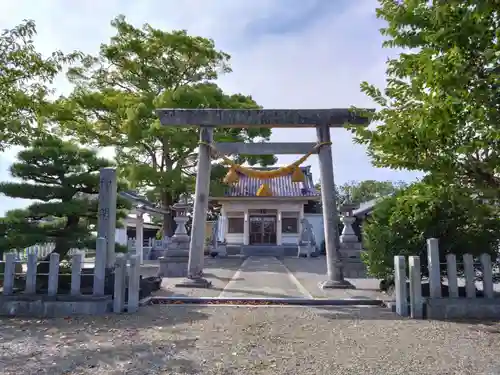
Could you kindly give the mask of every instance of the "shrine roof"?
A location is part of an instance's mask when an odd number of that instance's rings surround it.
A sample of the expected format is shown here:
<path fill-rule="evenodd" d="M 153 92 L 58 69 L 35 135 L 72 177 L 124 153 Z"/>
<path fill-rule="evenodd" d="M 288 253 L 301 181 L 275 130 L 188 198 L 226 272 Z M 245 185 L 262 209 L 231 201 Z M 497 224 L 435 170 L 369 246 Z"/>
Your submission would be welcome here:
<path fill-rule="evenodd" d="M 259 188 L 264 182 L 267 183 L 272 192 L 272 197 L 278 197 L 282 198 L 287 197 L 301 198 L 299 197 L 310 198 L 319 198 L 320 193 L 314 186 L 312 175 L 310 170 L 310 166 L 300 167 L 305 177 L 305 182 L 292 182 L 291 175 L 288 175 L 265 180 L 250 177 L 240 174 L 238 182 L 230 186 L 225 193 L 223 197 L 254 197 L 261 200 L 264 197 L 257 197 L 257 192 Z M 254 168 L 257 170 L 274 170 L 279 168 L 277 167 L 268 167 L 264 168 Z"/>

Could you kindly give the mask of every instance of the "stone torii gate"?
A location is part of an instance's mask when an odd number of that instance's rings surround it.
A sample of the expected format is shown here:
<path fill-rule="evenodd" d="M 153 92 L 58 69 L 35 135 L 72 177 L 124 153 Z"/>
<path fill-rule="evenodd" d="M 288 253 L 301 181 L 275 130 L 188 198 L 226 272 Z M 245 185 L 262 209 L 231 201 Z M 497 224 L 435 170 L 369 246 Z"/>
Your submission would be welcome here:
<path fill-rule="evenodd" d="M 197 170 L 195 199 L 192 226 L 187 279 L 177 286 L 194 287 L 210 287 L 211 283 L 203 278 L 205 230 L 206 213 L 208 208 L 209 187 L 211 168 L 211 149 L 209 145 L 213 143 L 213 127 L 238 127 L 305 128 L 312 127 L 316 128 L 318 143 L 326 144 L 317 150 L 319 159 L 327 267 L 327 279 L 320 285 L 324 288 L 350 288 L 354 287 L 343 276 L 342 262 L 339 255 L 339 240 L 337 203 L 336 201 L 330 133 L 330 127 L 342 127 L 346 124 L 365 126 L 369 123 L 368 118 L 356 115 L 348 109 L 308 109 L 304 110 L 292 109 L 269 110 L 209 109 L 158 109 L 157 113 L 163 126 L 198 126 L 200 130 L 199 156 Z M 304 154 L 311 150 L 316 143 L 218 143 L 215 147 L 223 153 L 237 153 L 258 155 L 271 154 Z"/>

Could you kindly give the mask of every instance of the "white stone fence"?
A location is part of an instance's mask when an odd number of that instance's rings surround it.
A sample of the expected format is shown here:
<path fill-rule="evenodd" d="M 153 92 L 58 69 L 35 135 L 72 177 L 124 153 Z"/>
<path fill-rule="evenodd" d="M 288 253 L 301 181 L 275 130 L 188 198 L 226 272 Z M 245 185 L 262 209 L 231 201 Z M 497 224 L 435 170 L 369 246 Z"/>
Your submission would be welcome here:
<path fill-rule="evenodd" d="M 50 254 L 49 269 L 48 275 L 37 273 L 37 268 L 40 263 L 36 253 L 29 253 L 27 257 L 27 267 L 25 273 L 20 265 L 24 263 L 17 258 L 15 253 L 9 253 L 5 254 L 3 277 L 3 291 L 0 297 L 0 315 L 31 315 L 35 310 L 37 314 L 53 316 L 71 315 L 71 313 L 84 314 L 92 314 L 105 313 L 111 311 L 116 313 L 137 311 L 139 306 L 140 272 L 140 264 L 137 255 L 116 254 L 114 270 L 114 296 L 105 296 L 106 262 L 106 239 L 98 238 L 96 255 L 93 274 L 85 274 L 93 277 L 92 295 L 83 295 L 81 291 L 82 269 L 84 262 L 84 256 L 83 252 L 77 252 L 71 256 L 71 287 L 69 295 L 58 293 L 60 272 L 60 256 L 56 253 Z M 37 290 L 37 276 L 48 276 L 48 285 L 46 294 L 40 294 Z M 15 293 L 15 277 L 21 274 L 25 274 L 25 284 L 23 293 Z M 125 291 L 128 291 L 128 303 L 125 304 Z"/>
<path fill-rule="evenodd" d="M 149 260 L 151 255 L 156 251 L 159 251 L 163 256 L 163 251 L 168 248 L 170 242 L 170 238 L 166 238 L 162 240 L 158 240 L 154 238 L 144 239 L 142 247 L 138 247 L 137 244 L 136 238 L 128 238 L 127 243 L 128 251 L 129 253 L 138 255 L 140 263 L 143 264 L 144 260 Z M 155 258 L 152 259 L 155 260 Z"/>
<path fill-rule="evenodd" d="M 457 258 L 455 254 L 447 254 L 446 259 L 446 277 L 442 278 L 438 239 L 432 238 L 427 240 L 428 285 L 429 289 L 425 297 L 422 293 L 421 260 L 419 256 L 409 256 L 407 265 L 405 256 L 394 256 L 395 278 L 395 301 L 396 313 L 401 316 L 419 319 L 426 317 L 430 319 L 480 318 L 498 318 L 500 314 L 500 298 L 495 297 L 493 274 L 493 264 L 489 254 L 482 254 L 479 258 L 479 262 L 475 263 L 472 254 L 463 254 L 463 268 L 464 278 L 459 277 L 457 270 Z M 477 277 L 475 268 L 480 268 L 482 272 L 482 285 L 476 285 Z M 465 286 L 458 286 L 463 279 Z"/>
<path fill-rule="evenodd" d="M 38 259 L 46 258 L 55 248 L 55 243 L 50 242 L 44 244 L 34 245 L 21 250 L 4 252 L 2 261 L 6 261 L 6 255 L 10 252 L 17 254 L 17 261 L 26 262 L 30 254 L 35 254 Z M 143 247 L 143 252 L 148 253 L 155 247 L 159 247 L 163 246 L 163 241 L 150 238 L 144 240 Z M 94 256 L 95 250 L 87 249 L 73 248 L 68 253 L 69 257 L 80 252 L 85 256 Z M 127 243 L 128 253 L 135 253 L 136 247 L 136 238 L 128 238 Z"/>
<path fill-rule="evenodd" d="M 34 254 L 38 259 L 44 258 L 50 254 L 55 248 L 55 243 L 45 243 L 47 244 L 37 245 L 31 246 L 22 250 L 18 251 L 14 251 L 4 252 L 2 260 L 6 261 L 6 255 L 11 252 L 15 254 L 18 261 L 26 262 L 30 254 Z M 70 250 L 67 254 L 71 256 L 78 253 L 86 254 L 88 250 L 86 249 L 79 249 L 75 248 Z"/>

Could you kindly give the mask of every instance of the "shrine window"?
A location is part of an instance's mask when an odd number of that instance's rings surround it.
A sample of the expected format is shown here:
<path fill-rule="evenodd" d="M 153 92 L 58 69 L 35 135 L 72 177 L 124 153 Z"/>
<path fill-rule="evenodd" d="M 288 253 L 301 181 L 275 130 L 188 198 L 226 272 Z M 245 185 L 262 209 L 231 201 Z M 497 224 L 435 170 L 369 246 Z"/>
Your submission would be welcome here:
<path fill-rule="evenodd" d="M 239 233 L 244 233 L 244 218 L 241 218 L 231 217 L 229 218 L 228 219 L 228 233 L 236 233 L 241 234 Z"/>
<path fill-rule="evenodd" d="M 283 217 L 282 220 L 282 233 L 285 233 L 294 234 L 298 233 L 298 218 L 294 217 Z"/>

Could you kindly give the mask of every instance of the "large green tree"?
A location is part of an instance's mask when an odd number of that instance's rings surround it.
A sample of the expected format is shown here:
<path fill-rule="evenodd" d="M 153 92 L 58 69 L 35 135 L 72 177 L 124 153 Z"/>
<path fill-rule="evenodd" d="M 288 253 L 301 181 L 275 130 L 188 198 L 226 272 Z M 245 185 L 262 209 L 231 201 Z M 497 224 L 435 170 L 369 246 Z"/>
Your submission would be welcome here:
<path fill-rule="evenodd" d="M 473 196 L 470 190 L 451 185 L 438 186 L 421 182 L 412 185 L 383 200 L 377 205 L 367 221 L 363 224 L 364 260 L 371 275 L 383 279 L 391 279 L 394 269 L 394 255 L 419 256 L 422 261 L 422 271 L 426 275 L 426 239 L 431 238 L 439 238 L 441 261 L 446 262 L 445 255 L 450 253 L 459 256 L 468 253 L 478 256 L 483 253 L 492 254 L 495 260 L 500 244 L 500 222 L 497 215 L 496 208 Z"/>
<path fill-rule="evenodd" d="M 61 71 L 64 63 L 72 61 L 78 54 L 65 55 L 59 51 L 54 52 L 51 56 L 45 57 L 36 50 L 33 39 L 36 33 L 35 23 L 31 21 L 26 21 L 11 29 L 3 30 L 0 35 L 0 151 L 13 144 L 28 146 L 30 140 L 38 135 L 38 130 L 43 129 L 43 119 L 51 114 L 53 109 L 48 97 L 51 92 L 50 85 L 53 80 Z"/>
<path fill-rule="evenodd" d="M 387 86 L 382 90 L 365 82 L 361 87 L 380 107 L 373 119 L 380 123 L 373 129 L 356 129 L 357 141 L 367 145 L 369 153 L 377 166 L 428 172 L 439 181 L 472 187 L 476 193 L 495 199 L 500 197 L 500 14 L 498 1 L 482 0 L 469 1 L 379 0 L 378 17 L 386 21 L 388 25 L 381 30 L 385 38 L 384 46 L 404 50 L 398 56 L 389 60 L 387 64 Z"/>
<path fill-rule="evenodd" d="M 10 169 L 12 177 L 20 181 L 0 183 L 0 192 L 8 197 L 35 200 L 28 208 L 9 211 L 0 221 L 0 250 L 20 250 L 36 244 L 55 243 L 54 251 L 64 259 L 72 248 L 95 248 L 95 238 L 92 233 L 96 227 L 98 214 L 99 168 L 111 166 L 109 160 L 97 157 L 95 151 L 79 147 L 70 142 L 66 142 L 52 136 L 45 135 L 36 140 L 31 147 L 18 153 L 18 161 L 12 164 Z M 127 202 L 119 198 L 117 205 L 117 213 L 118 227 L 121 219 L 124 218 L 129 207 Z M 122 250 L 117 244 L 117 250 Z"/>
<path fill-rule="evenodd" d="M 111 22 L 116 33 L 107 44 L 101 44 L 99 56 L 89 56 L 83 60 L 81 65 L 70 70 L 69 77 L 77 87 L 69 99 L 64 101 L 65 109 L 59 113 L 59 120 L 66 121 L 65 127 L 66 135 L 76 136 L 82 143 L 115 147 L 117 161 L 123 173 L 136 189 L 168 208 L 184 193 L 192 193 L 197 162 L 198 131 L 195 127 L 187 128 L 162 127 L 155 112 L 156 108 L 259 108 L 251 97 L 239 94 L 225 94 L 213 81 L 221 74 L 230 72 L 228 55 L 216 49 L 213 40 L 188 35 L 186 31 L 165 31 L 154 28 L 147 24 L 140 28 L 134 27 L 120 15 Z M 249 141 L 269 138 L 271 129 L 227 129 L 217 128 L 214 135 L 216 141 Z M 238 161 L 268 165 L 275 161 L 273 156 L 248 157 L 240 154 Z M 223 169 L 219 166 L 213 170 L 213 191 L 219 190 Z M 165 234 L 171 235 L 173 230 L 172 217 L 166 217 L 163 224 Z M 80 119 L 74 119 L 75 112 Z"/>

